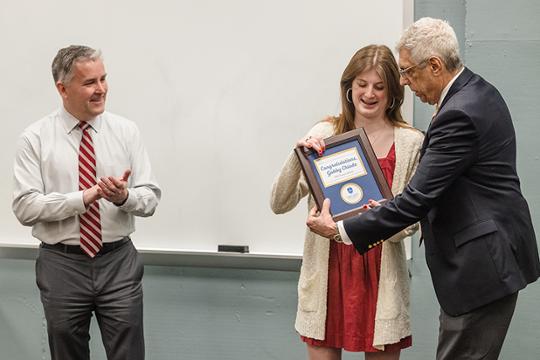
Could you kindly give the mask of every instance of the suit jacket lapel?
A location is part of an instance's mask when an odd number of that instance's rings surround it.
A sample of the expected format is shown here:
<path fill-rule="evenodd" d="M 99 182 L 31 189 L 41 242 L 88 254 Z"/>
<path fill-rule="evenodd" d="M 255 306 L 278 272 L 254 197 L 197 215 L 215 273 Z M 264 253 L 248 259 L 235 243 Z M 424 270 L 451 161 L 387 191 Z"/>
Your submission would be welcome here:
<path fill-rule="evenodd" d="M 454 82 L 450 88 L 447 94 L 443 100 L 439 109 L 438 113 L 440 113 L 442 109 L 447 102 L 452 96 L 463 88 L 469 81 L 474 74 L 473 72 L 466 67 L 465 67 L 463 71 L 459 76 Z"/>
<path fill-rule="evenodd" d="M 474 74 L 472 71 L 465 67 L 463 71 L 454 82 L 450 88 L 448 92 L 440 106 L 437 113 L 433 118 L 430 123 L 426 132 L 422 146 L 420 152 L 420 158 L 422 157 L 426 149 L 429 142 L 431 124 L 435 121 L 438 116 L 443 110 L 444 106 L 450 98 L 464 87 L 469 81 Z"/>

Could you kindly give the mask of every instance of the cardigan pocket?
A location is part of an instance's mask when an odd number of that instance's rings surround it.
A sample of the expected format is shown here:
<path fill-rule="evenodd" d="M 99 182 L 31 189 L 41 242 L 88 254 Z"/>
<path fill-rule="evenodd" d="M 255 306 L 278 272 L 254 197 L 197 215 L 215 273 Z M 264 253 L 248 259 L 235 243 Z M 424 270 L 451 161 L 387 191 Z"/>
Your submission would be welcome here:
<path fill-rule="evenodd" d="M 318 270 L 308 278 L 301 273 L 298 286 L 298 305 L 300 310 L 306 312 L 314 312 L 318 310 L 319 300 L 321 289 L 317 289 L 319 288 L 321 283 L 320 278 Z"/>

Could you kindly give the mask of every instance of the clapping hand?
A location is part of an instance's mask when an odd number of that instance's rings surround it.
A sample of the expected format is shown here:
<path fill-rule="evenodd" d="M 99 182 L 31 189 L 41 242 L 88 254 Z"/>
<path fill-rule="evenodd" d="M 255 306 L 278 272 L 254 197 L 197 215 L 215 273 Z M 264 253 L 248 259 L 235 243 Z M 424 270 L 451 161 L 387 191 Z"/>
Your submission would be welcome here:
<path fill-rule="evenodd" d="M 131 173 L 131 169 L 127 169 L 121 177 L 115 177 L 111 176 L 105 177 L 101 177 L 98 182 L 98 192 L 101 197 L 117 205 L 121 205 L 127 200 L 128 194 L 127 186 L 129 177 Z"/>

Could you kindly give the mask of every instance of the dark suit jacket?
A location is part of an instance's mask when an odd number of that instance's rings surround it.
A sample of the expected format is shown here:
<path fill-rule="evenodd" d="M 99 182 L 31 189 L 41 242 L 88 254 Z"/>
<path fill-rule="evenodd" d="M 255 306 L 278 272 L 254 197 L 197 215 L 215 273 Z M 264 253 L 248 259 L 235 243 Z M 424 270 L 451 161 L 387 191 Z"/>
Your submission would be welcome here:
<path fill-rule="evenodd" d="M 527 203 L 522 195 L 516 168 L 516 145 L 515 134 L 509 110 L 497 89 L 466 68 L 453 84 L 427 131 L 416 173 L 404 191 L 386 204 L 361 215 L 344 221 L 345 230 L 360 253 L 364 253 L 381 239 L 385 239 L 409 225 L 420 221 L 426 250 L 426 258 L 439 303 L 445 312 L 454 316 L 462 314 L 522 289 L 540 276 L 540 264 L 535 236 Z"/>

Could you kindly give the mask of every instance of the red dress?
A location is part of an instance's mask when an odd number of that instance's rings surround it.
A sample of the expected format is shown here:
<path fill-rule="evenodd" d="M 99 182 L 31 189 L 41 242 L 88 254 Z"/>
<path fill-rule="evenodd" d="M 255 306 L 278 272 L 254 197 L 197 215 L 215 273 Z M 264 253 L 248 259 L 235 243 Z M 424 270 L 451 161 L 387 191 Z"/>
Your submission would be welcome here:
<path fill-rule="evenodd" d="M 359 352 L 379 352 L 373 346 L 375 318 L 381 262 L 382 246 L 377 246 L 363 255 L 359 254 L 353 246 L 330 241 L 328 285 L 326 331 L 326 337 L 323 341 L 301 336 L 302 340 L 311 345 L 345 349 L 346 351 Z M 385 177 L 391 188 L 395 165 L 395 148 L 393 144 L 387 156 L 378 160 Z M 385 345 L 385 351 L 395 351 L 412 346 L 412 338 L 409 336 L 394 344 Z"/>

